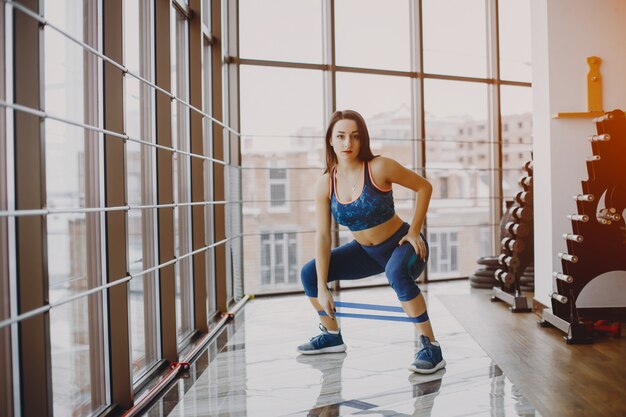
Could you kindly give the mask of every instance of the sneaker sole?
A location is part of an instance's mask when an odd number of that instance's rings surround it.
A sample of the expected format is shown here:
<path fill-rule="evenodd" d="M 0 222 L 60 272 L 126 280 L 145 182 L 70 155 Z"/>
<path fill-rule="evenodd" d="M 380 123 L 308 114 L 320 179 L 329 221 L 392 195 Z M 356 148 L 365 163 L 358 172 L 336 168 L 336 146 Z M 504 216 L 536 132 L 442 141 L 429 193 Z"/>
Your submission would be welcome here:
<path fill-rule="evenodd" d="M 430 369 L 423 369 L 417 368 L 413 365 L 408 368 L 411 371 L 421 374 L 431 374 L 445 367 L 447 365 L 446 364 L 445 360 L 443 360 L 437 364 L 434 368 Z"/>
<path fill-rule="evenodd" d="M 309 350 L 305 351 L 301 350 L 298 350 L 299 353 L 306 355 L 310 355 L 328 353 L 336 353 L 345 352 L 346 350 L 346 345 L 344 344 L 340 344 L 342 345 L 333 346 L 320 349 L 316 350 Z"/>

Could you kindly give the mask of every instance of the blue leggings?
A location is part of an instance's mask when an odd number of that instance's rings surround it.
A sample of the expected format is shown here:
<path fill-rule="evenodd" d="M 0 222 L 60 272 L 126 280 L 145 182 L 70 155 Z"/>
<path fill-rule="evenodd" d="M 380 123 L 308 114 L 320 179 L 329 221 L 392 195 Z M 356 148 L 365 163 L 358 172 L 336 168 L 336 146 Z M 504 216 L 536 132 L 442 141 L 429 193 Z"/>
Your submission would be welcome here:
<path fill-rule="evenodd" d="M 379 244 L 371 246 L 364 246 L 354 240 L 331 251 L 328 275 L 327 281 L 360 279 L 385 272 L 389 282 L 400 301 L 407 301 L 411 300 L 419 295 L 420 290 L 415 281 L 424 270 L 429 254 L 429 247 L 425 237 L 421 235 L 426 245 L 427 253 L 425 262 L 420 259 L 410 243 L 406 242 L 398 246 L 399 241 L 408 231 L 409 225 L 405 222 L 390 238 Z M 301 278 L 306 296 L 317 297 L 317 277 L 315 260 L 311 260 L 304 265 L 301 272 Z"/>

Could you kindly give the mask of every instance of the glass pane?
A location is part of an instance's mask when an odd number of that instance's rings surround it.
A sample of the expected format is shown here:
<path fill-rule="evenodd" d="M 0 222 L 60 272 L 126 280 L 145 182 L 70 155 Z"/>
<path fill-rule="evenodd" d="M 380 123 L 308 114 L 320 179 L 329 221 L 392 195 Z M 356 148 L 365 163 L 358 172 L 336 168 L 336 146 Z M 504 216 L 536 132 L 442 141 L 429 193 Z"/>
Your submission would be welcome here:
<path fill-rule="evenodd" d="M 310 63 L 322 63 L 322 0 L 300 0 L 296 2 L 289 0 L 239 0 L 240 57 L 245 58 Z"/>
<path fill-rule="evenodd" d="M 158 359 L 156 295 L 155 271 L 130 281 L 130 315 L 132 364 L 133 376 L 136 381 Z M 152 21 L 151 1 L 147 0 L 124 2 L 124 62 L 129 70 L 147 79 L 152 79 L 151 53 Z M 156 203 L 154 177 L 155 167 L 154 148 L 128 141 L 126 147 L 127 200 L 130 205 L 148 205 Z M 137 273 L 156 265 L 156 224 L 155 211 L 151 209 L 133 209 L 128 212 L 128 260 L 130 273 Z M 125 115 L 126 131 L 129 136 L 147 141 L 154 141 L 153 114 L 154 92 L 150 87 L 127 75 L 124 79 L 125 85 Z"/>
<path fill-rule="evenodd" d="M 82 21 L 85 14 L 84 5 L 85 4 L 84 0 L 58 0 L 54 2 L 54 7 L 44 7 L 46 20 L 53 24 L 61 30 L 75 38 L 83 40 L 84 34 Z M 46 49 L 51 45 L 47 42 L 45 42 Z M 53 30 L 49 30 L 48 32 L 53 32 Z M 94 43 L 92 46 L 98 45 Z"/>
<path fill-rule="evenodd" d="M 381 2 L 380 0 L 336 0 L 335 5 L 335 36 L 336 64 L 342 66 L 411 71 L 410 0 L 397 0 Z"/>
<path fill-rule="evenodd" d="M 499 14 L 499 38 L 500 60 L 500 79 L 518 81 L 526 81 L 530 82 L 532 77 L 530 18 L 530 0 L 498 0 Z"/>
<path fill-rule="evenodd" d="M 87 416 L 96 412 L 106 403 L 105 393 L 102 306 L 101 297 L 99 293 L 54 308 L 50 311 L 51 351 L 53 410 L 55 415 Z M 101 134 L 48 119 L 44 125 L 45 133 L 46 198 L 48 207 L 99 207 L 103 205 L 100 196 L 100 184 Z M 52 303 L 102 284 L 100 234 L 103 217 L 101 213 L 73 213 L 47 216 L 47 232 L 49 299 Z M 97 79 L 99 60 L 76 44 L 61 36 L 53 30 L 44 29 L 44 81 L 45 109 L 53 114 L 91 125 L 98 125 L 100 119 L 97 96 L 99 80 Z M 97 45 L 96 9 L 90 2 L 66 1 L 46 10 L 46 17 L 77 38 L 91 45 Z M 95 387 L 91 381 L 99 381 Z"/>
<path fill-rule="evenodd" d="M 481 228 L 490 228 L 490 206 L 493 195 L 491 188 L 492 164 L 492 154 L 495 146 L 488 118 L 488 86 L 483 84 L 427 79 L 424 85 L 426 147 L 426 171 L 434 189 L 428 213 L 428 221 L 431 249 L 429 279 L 468 276 L 476 270 L 476 259 L 484 254 L 485 246 L 481 242 Z M 464 251 L 458 251 L 459 245 Z M 461 253 L 463 259 L 457 259 Z"/>
<path fill-rule="evenodd" d="M 337 109 L 352 109 L 358 111 L 365 119 L 370 136 L 372 152 L 376 155 L 380 155 L 391 158 L 409 168 L 414 169 L 415 146 L 419 146 L 419 142 L 413 141 L 412 128 L 411 93 L 411 83 L 409 78 L 376 75 L 337 73 Z M 393 186 L 394 202 L 397 214 L 405 221 L 410 221 L 412 217 L 415 197 L 415 193 L 403 187 Z M 386 283 L 387 280 L 383 273 L 374 277 L 351 281 L 341 281 L 341 287 L 352 287 Z M 341 225 L 340 230 L 346 231 L 346 243 L 353 239 L 345 227 Z"/>
<path fill-rule="evenodd" d="M 486 20 L 485 0 L 423 0 L 423 14 L 422 12 L 424 69 L 426 73 L 481 77 L 487 77 Z"/>
<path fill-rule="evenodd" d="M 523 190 L 518 182 L 521 177 L 525 175 L 523 170 L 524 164 L 532 159 L 532 89 L 528 87 L 501 86 L 502 141 L 503 169 L 503 193 L 506 200 L 512 200 L 518 192 Z"/>
<path fill-rule="evenodd" d="M 203 20 L 203 24 L 206 25 L 210 31 L 211 25 L 210 19 L 211 15 L 211 1 L 209 0 L 202 0 L 202 8 L 203 14 L 202 18 Z"/>
<path fill-rule="evenodd" d="M 282 252 L 283 263 L 280 274 L 276 275 L 277 249 L 273 235 L 305 231 L 297 242 L 290 246 L 296 253 L 296 259 L 306 262 L 314 256 L 312 231 L 315 226 L 312 185 L 323 171 L 324 152 L 323 99 L 323 74 L 317 71 L 241 66 L 241 121 L 244 134 L 242 138 L 242 168 L 243 222 L 244 284 L 247 292 L 257 294 L 262 293 L 301 290 L 300 280 L 286 280 L 287 252 Z M 273 207 L 269 202 L 272 184 L 276 193 L 289 198 L 288 204 L 279 203 Z M 270 185 L 270 173 L 274 168 L 284 179 L 272 179 Z M 262 235 L 272 232 L 263 240 Z"/>
<path fill-rule="evenodd" d="M 51 331 L 54 335 L 51 339 L 51 354 L 53 397 L 53 411 L 55 416 L 88 416 L 98 409 L 100 404 L 93 401 L 93 390 L 98 390 L 91 384 L 95 374 L 102 375 L 92 358 L 97 357 L 101 354 L 98 341 L 102 337 L 101 333 L 103 325 L 99 318 L 102 306 L 99 295 L 92 295 L 54 308 L 50 312 L 50 321 Z"/>
<path fill-rule="evenodd" d="M 322 135 L 324 131 L 323 120 L 323 73 L 319 71 L 247 66 L 241 66 L 240 73 L 241 115 L 241 131 L 246 136 L 268 136 L 251 143 L 243 143 L 247 150 L 270 150 L 290 151 L 297 145 L 303 146 L 310 142 L 298 138 L 302 136 Z M 287 135 L 291 139 L 281 139 Z M 324 140 L 320 140 L 320 148 Z"/>
<path fill-rule="evenodd" d="M 188 102 L 189 94 L 188 29 L 187 20 L 175 10 L 172 14 L 171 56 L 172 62 L 172 93 L 183 100 Z M 177 318 L 177 333 L 180 341 L 193 330 L 192 257 L 186 257 L 177 263 L 176 274 L 176 295 L 178 311 Z M 174 197 L 177 203 L 187 203 L 191 201 L 190 175 L 190 157 L 176 153 L 172 156 L 173 160 L 173 173 Z M 180 257 L 192 251 L 191 236 L 191 206 L 182 206 L 174 209 L 175 254 Z M 190 152 L 189 108 L 176 101 L 172 105 L 172 140 L 178 149 Z"/>

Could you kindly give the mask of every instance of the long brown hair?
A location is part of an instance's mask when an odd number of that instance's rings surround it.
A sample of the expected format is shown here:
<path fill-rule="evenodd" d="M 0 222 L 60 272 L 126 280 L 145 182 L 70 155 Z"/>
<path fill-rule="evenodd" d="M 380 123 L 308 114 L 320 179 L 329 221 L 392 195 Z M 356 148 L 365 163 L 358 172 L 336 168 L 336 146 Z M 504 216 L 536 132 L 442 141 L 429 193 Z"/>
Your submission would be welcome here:
<path fill-rule="evenodd" d="M 370 139 L 366 124 L 363 118 L 358 112 L 351 110 L 335 111 L 331 117 L 325 136 L 326 156 L 326 168 L 325 172 L 331 172 L 331 170 L 337 163 L 337 156 L 331 146 L 331 138 L 334 126 L 338 121 L 347 119 L 355 121 L 359 135 L 360 149 L 358 156 L 359 160 L 364 161 L 369 161 L 375 157 L 372 153 L 370 147 Z"/>

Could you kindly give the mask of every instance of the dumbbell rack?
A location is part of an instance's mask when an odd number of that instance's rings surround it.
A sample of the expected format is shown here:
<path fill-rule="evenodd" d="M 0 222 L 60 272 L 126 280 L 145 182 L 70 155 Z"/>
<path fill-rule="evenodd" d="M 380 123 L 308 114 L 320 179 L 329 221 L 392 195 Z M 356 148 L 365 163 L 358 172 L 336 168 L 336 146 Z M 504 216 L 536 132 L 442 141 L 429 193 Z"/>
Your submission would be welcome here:
<path fill-rule="evenodd" d="M 552 309 L 546 308 L 543 312 L 543 319 L 538 323 L 544 327 L 552 325 L 567 333 L 565 339 L 568 344 L 592 343 L 593 330 L 582 322 L 583 317 L 587 320 L 605 319 L 620 322 L 626 321 L 626 307 L 595 307 L 577 308 L 576 302 L 583 288 L 595 278 L 608 272 L 626 270 L 626 230 L 622 214 L 626 206 L 626 168 L 624 162 L 626 151 L 626 118 L 623 111 L 617 110 L 595 119 L 597 134 L 589 137 L 594 156 L 587 158 L 588 181 L 582 181 L 582 194 L 574 196 L 578 213 L 567 215 L 572 224 L 572 232 L 563 235 L 567 245 L 567 253 L 559 253 L 563 272 L 554 272 L 556 291 L 550 294 Z M 604 205 L 600 204 L 604 196 Z"/>
<path fill-rule="evenodd" d="M 534 240 L 533 231 L 533 172 L 532 161 L 528 161 L 523 168 L 527 174 L 518 181 L 523 190 L 518 192 L 515 198 L 515 203 L 509 208 L 509 212 L 511 220 L 505 225 L 501 243 L 501 253 L 499 257 L 500 267 L 494 274 L 500 286 L 493 286 L 491 301 L 503 301 L 509 304 L 512 312 L 527 312 L 532 311 L 532 307 L 527 297 L 522 294 L 520 287 L 521 276 L 528 265 L 532 263 L 533 259 Z"/>

